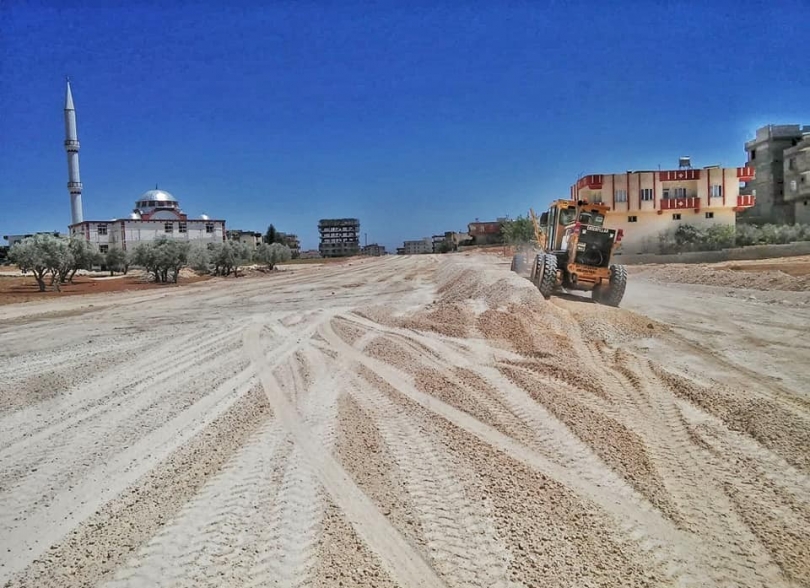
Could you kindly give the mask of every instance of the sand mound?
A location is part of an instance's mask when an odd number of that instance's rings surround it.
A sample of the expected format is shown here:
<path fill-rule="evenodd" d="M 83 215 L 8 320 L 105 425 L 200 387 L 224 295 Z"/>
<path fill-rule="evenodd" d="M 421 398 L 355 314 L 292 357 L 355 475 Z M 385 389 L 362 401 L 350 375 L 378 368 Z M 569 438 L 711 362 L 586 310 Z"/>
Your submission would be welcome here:
<path fill-rule="evenodd" d="M 810 291 L 810 275 L 793 275 L 772 266 L 760 272 L 756 266 L 740 265 L 735 264 L 723 266 L 708 264 L 670 264 L 662 265 L 643 266 L 633 271 L 656 283 L 682 283 L 762 290 L 803 291 Z"/>

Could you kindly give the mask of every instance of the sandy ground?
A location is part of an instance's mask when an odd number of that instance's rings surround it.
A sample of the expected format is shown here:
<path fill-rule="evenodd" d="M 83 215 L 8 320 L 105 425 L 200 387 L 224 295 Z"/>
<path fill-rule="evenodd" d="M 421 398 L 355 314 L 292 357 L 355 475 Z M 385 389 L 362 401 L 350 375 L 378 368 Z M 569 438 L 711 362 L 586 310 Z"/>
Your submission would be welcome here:
<path fill-rule="evenodd" d="M 182 288 L 70 297 L 0 308 L 0 586 L 403 586 L 809 586 L 810 570 L 810 349 L 804 335 L 810 328 L 807 292 L 778 292 L 771 301 L 725 286 L 666 284 L 634 274 L 621 310 L 566 296 L 546 301 L 496 255 L 392 257 L 234 281 L 211 281 Z"/>

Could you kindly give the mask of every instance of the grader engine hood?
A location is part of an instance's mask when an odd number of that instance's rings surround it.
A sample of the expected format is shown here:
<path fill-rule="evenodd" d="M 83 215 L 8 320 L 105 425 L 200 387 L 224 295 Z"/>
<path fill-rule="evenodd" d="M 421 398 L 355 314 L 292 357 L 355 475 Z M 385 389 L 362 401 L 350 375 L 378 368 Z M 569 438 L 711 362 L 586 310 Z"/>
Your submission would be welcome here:
<path fill-rule="evenodd" d="M 573 228 L 569 244 L 570 259 L 574 264 L 604 268 L 609 267 L 613 245 L 616 238 L 616 230 L 590 225 Z"/>

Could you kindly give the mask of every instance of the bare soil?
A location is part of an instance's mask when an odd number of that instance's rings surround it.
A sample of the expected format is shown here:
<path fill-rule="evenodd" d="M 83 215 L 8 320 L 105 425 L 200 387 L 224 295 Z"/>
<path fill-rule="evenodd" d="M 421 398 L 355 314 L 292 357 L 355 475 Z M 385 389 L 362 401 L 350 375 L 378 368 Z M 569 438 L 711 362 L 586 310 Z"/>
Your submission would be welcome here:
<path fill-rule="evenodd" d="M 241 279 L 213 279 L 198 284 L 76 296 L 48 294 L 40 304 L 4 304 L 0 316 L 0 586 L 481 586 L 681 586 L 810 587 L 810 345 L 804 342 L 810 323 L 804 292 L 742 290 L 729 283 L 714 285 L 667 282 L 665 267 L 633 271 L 622 308 L 606 308 L 577 295 L 544 298 L 499 255 L 464 253 L 358 260 L 342 264 L 312 265 Z M 773 271 L 768 261 L 722 271 L 760 275 Z M 112 289 L 123 279 L 92 282 Z"/>

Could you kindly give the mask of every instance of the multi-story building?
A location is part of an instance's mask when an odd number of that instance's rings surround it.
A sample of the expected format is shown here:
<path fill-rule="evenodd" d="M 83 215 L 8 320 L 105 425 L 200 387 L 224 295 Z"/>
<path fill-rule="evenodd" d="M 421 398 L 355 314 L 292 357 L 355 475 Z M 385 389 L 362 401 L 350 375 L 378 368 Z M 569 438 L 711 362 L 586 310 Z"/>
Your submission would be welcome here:
<path fill-rule="evenodd" d="M 235 229 L 226 231 L 226 236 L 228 240 L 230 240 L 248 244 L 252 248 L 258 247 L 262 242 L 262 233 L 258 232 L 238 230 Z"/>
<path fill-rule="evenodd" d="M 802 127 L 796 123 L 791 125 L 768 125 L 757 129 L 755 138 L 744 145 L 749 158 L 747 165 L 755 170 L 755 178 L 744 187 L 742 194 L 756 196 L 756 204 L 740 217 L 741 222 L 789 224 L 795 222 L 795 202 L 791 201 L 786 189 L 784 167 L 785 150 L 797 146 L 803 138 L 803 134 L 810 133 L 810 126 Z"/>
<path fill-rule="evenodd" d="M 374 243 L 363 246 L 361 250 L 362 255 L 371 256 L 382 256 L 386 255 L 385 246 Z"/>
<path fill-rule="evenodd" d="M 300 257 L 300 242 L 299 238 L 296 234 L 284 233 L 279 233 L 280 241 L 284 244 L 291 250 L 291 254 L 293 259 Z"/>
<path fill-rule="evenodd" d="M 628 253 L 642 252 L 663 232 L 682 224 L 705 226 L 714 224 L 735 225 L 737 213 L 753 206 L 755 202 L 754 195 L 740 195 L 740 184 L 754 180 L 755 170 L 749 167 L 721 168 L 717 165 L 699 169 L 689 167 L 663 171 L 631 171 L 621 174 L 592 174 L 582 177 L 570 189 L 570 198 L 606 203 L 612 207 L 605 224 L 610 227 L 624 230 L 621 251 Z"/>
<path fill-rule="evenodd" d="M 359 220 L 355 218 L 342 218 L 338 219 L 320 219 L 318 226 L 320 237 L 319 252 L 324 257 L 339 257 L 356 255 L 360 254 L 360 244 L 359 240 L 360 226 Z"/>
<path fill-rule="evenodd" d="M 501 232 L 505 219 L 499 219 L 495 221 L 480 222 L 476 218 L 476 221 L 468 224 L 468 232 L 475 245 L 482 245 L 499 243 L 503 241 Z"/>
<path fill-rule="evenodd" d="M 419 240 L 407 240 L 403 242 L 403 253 L 407 255 L 420 254 L 428 254 L 433 252 L 433 244 L 431 238 L 427 237 Z"/>
<path fill-rule="evenodd" d="M 784 167 L 783 171 L 785 191 L 784 197 L 786 204 L 794 205 L 794 219 L 795 223 L 810 224 L 810 128 L 800 142 L 784 151 Z"/>

